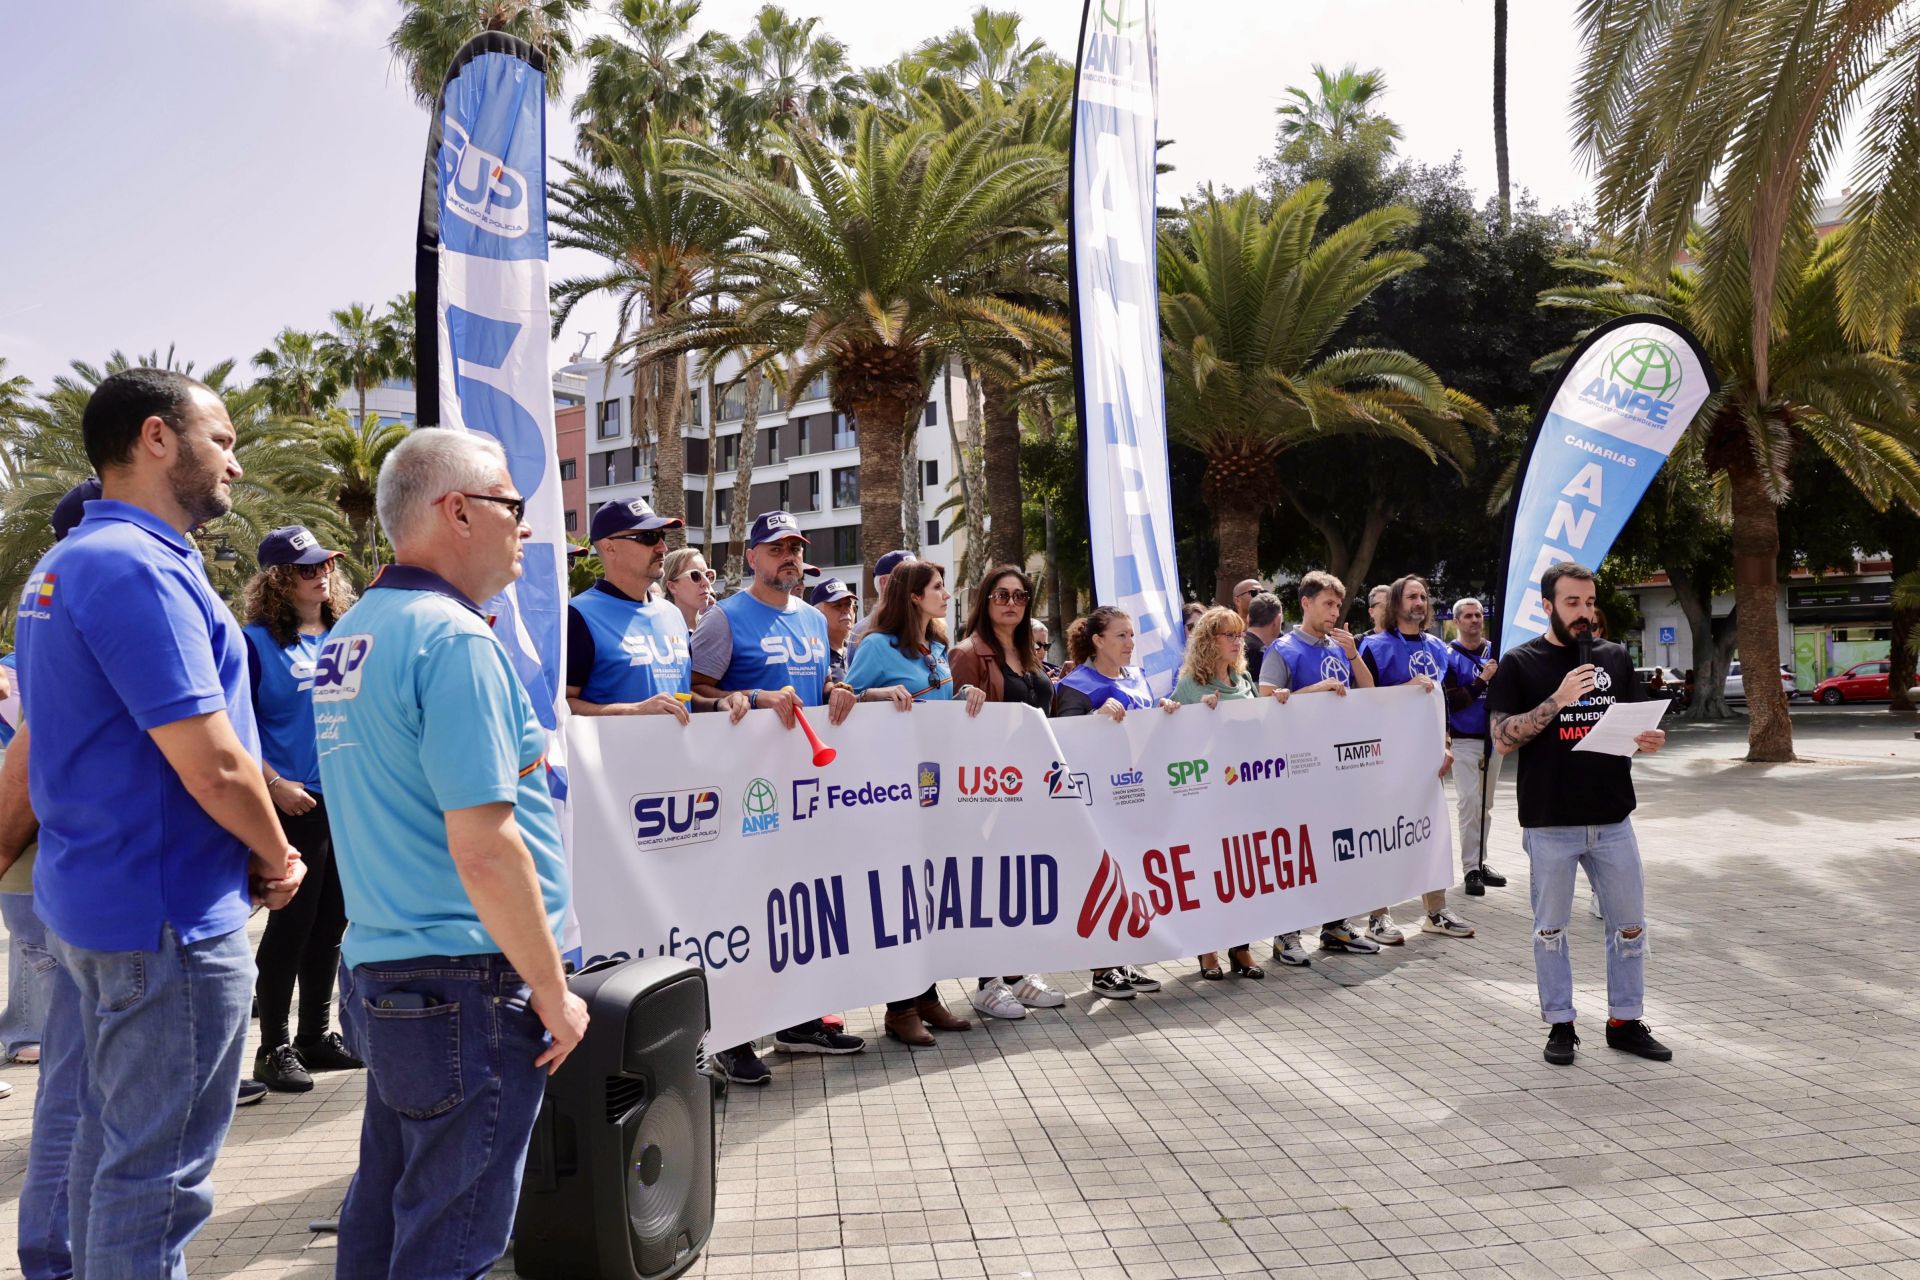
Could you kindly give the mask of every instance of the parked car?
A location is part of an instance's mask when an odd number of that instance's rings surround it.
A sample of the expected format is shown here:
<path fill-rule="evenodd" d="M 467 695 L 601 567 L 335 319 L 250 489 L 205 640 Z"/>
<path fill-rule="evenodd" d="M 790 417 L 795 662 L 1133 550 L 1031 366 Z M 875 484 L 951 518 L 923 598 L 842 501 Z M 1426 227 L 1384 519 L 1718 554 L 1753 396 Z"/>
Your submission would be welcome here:
<path fill-rule="evenodd" d="M 1636 673 L 1650 697 L 1660 697 L 1675 701 L 1684 701 L 1684 676 L 1674 668 L 1655 666 L 1636 668 Z"/>
<path fill-rule="evenodd" d="M 1847 702 L 1875 700 L 1886 700 L 1890 698 L 1890 659 L 1862 661 L 1839 673 L 1820 682 L 1813 691 L 1814 698 L 1823 704 L 1838 705 Z"/>
<path fill-rule="evenodd" d="M 1736 658 L 1731 664 L 1725 685 L 1725 697 L 1730 702 L 1746 702 L 1746 697 L 1741 662 Z M 1779 672 L 1784 695 L 1790 703 L 1798 694 L 1793 669 L 1783 664 Z"/>

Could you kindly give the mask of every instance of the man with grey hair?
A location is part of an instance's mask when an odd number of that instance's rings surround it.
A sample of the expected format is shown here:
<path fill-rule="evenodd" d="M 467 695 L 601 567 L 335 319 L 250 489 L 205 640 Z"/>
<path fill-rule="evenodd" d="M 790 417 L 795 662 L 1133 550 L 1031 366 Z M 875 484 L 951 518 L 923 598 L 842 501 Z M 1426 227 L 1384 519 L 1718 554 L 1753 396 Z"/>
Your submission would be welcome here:
<path fill-rule="evenodd" d="M 390 454 L 380 472 L 378 513 L 396 556 L 331 631 L 318 660 L 313 693 L 323 783 L 349 923 L 342 947 L 341 1003 L 348 1042 L 369 1067 L 358 1164 L 342 1211 L 336 1274 L 347 1278 L 482 1274 L 505 1252 L 525 1155 L 548 1075 L 582 1041 L 587 1008 L 567 987 L 558 942 L 569 890 L 545 762 L 548 735 L 480 605 L 519 577 L 527 525 L 503 452 L 492 440 L 448 427 L 414 431 Z"/>
<path fill-rule="evenodd" d="M 1452 775 L 1456 793 L 1459 842 L 1466 894 L 1483 897 L 1486 887 L 1505 887 L 1508 879 L 1486 863 L 1483 842 L 1502 757 L 1488 750 L 1487 689 L 1499 665 L 1486 635 L 1484 606 L 1479 599 L 1466 596 L 1452 606 L 1458 636 L 1450 645 L 1456 679 L 1447 683 L 1447 722 L 1456 761 Z"/>
<path fill-rule="evenodd" d="M 1259 591 L 1247 603 L 1244 616 L 1247 623 L 1243 641 L 1249 675 L 1257 680 L 1266 648 L 1278 640 L 1284 628 L 1284 611 L 1280 599 L 1271 592 Z"/>

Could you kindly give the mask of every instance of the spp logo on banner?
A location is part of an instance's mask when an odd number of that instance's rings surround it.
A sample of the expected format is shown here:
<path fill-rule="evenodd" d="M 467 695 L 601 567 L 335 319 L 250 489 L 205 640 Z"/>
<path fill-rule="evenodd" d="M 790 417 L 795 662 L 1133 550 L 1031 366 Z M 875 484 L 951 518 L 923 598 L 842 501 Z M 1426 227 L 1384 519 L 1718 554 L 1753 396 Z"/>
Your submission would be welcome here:
<path fill-rule="evenodd" d="M 1346 828 L 1335 830 L 1332 838 L 1336 861 L 1347 861 L 1363 858 L 1369 855 L 1378 856 L 1411 848 L 1428 840 L 1432 833 L 1431 819 L 1424 816 L 1416 818 L 1401 814 L 1390 827 L 1363 829 Z"/>
<path fill-rule="evenodd" d="M 706 842 L 717 839 L 720 829 L 721 794 L 715 788 L 685 791 L 648 793 L 633 796 L 631 805 L 636 845 L 643 850 Z"/>
<path fill-rule="evenodd" d="M 921 762 L 917 769 L 917 791 L 920 807 L 927 808 L 937 806 L 940 798 L 940 768 L 938 762 Z"/>
<path fill-rule="evenodd" d="M 777 791 L 766 778 L 754 778 L 747 786 L 743 795 L 741 833 L 743 837 L 761 835 L 778 831 L 780 827 L 780 816 L 778 810 Z"/>
<path fill-rule="evenodd" d="M 1207 785 L 1205 780 L 1211 766 L 1205 758 L 1169 762 L 1166 767 L 1169 787 L 1178 794 L 1191 794 L 1205 789 Z"/>
<path fill-rule="evenodd" d="M 1045 772 L 1044 780 L 1050 799 L 1078 799 L 1088 806 L 1092 804 L 1091 792 L 1088 775 L 1083 772 L 1070 772 L 1064 762 L 1054 760 Z"/>
<path fill-rule="evenodd" d="M 1684 376 L 1682 361 L 1672 345 L 1654 337 L 1635 337 L 1617 343 L 1599 362 L 1596 373 L 1580 391 L 1580 399 L 1597 406 L 1611 409 L 1648 426 L 1665 427 L 1676 425 L 1670 419 Z"/>
<path fill-rule="evenodd" d="M 531 209 L 527 176 L 506 165 L 502 157 L 491 154 L 474 145 L 467 129 L 449 113 L 442 117 L 443 128 L 439 156 L 441 183 L 447 209 L 462 219 L 503 238 L 516 239 L 526 234 L 531 226 Z"/>
<path fill-rule="evenodd" d="M 1383 759 L 1383 747 L 1380 739 L 1370 739 L 1334 744 L 1336 771 L 1344 771 L 1352 769 L 1370 767 L 1380 764 Z"/>
<path fill-rule="evenodd" d="M 1002 803 L 1017 800 L 1023 787 L 1023 774 L 1016 766 L 988 766 L 958 767 L 955 777 L 961 803 Z"/>
<path fill-rule="evenodd" d="M 365 663 L 373 645 L 373 636 L 365 634 L 331 637 L 323 647 L 315 665 L 312 691 L 315 702 L 333 702 L 350 700 L 357 697 L 361 689 Z"/>
<path fill-rule="evenodd" d="M 1236 765 L 1229 765 L 1224 773 L 1229 786 L 1242 783 L 1280 779 L 1285 775 L 1287 761 L 1283 756 L 1269 759 L 1246 761 Z"/>

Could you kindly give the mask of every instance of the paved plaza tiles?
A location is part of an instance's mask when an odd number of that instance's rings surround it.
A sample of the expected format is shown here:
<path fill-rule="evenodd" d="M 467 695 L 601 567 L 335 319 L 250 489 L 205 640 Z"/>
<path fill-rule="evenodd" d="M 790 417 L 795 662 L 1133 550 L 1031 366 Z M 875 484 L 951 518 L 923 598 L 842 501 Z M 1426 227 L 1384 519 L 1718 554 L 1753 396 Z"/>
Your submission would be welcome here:
<path fill-rule="evenodd" d="M 872 1047 L 856 1058 L 776 1060 L 771 1088 L 733 1091 L 722 1110 L 718 1224 L 693 1277 L 948 1278 L 1534 1276 L 1920 1276 L 1920 747 L 1911 725 L 1877 710 L 1794 712 L 1804 763 L 1741 765 L 1741 726 L 1677 729 L 1667 754 L 1637 766 L 1649 890 L 1648 1020 L 1678 1054 L 1667 1066 L 1625 1057 L 1604 1047 L 1601 923 L 1586 916 L 1583 880 L 1572 930 L 1584 1045 L 1574 1068 L 1545 1065 L 1530 963 L 1527 886 L 1509 785 L 1500 791 L 1492 848 L 1513 887 L 1455 903 L 1481 930 L 1471 942 L 1419 935 L 1379 957 L 1332 956 L 1252 982 L 1201 983 L 1190 964 L 1158 966 L 1165 991 L 1124 1005 L 1090 1000 L 1082 975 L 1056 975 L 1069 1006 L 940 1038 L 938 1048 L 914 1052 L 881 1038 L 877 1008 L 848 1014 Z M 325 1075 L 315 1090 L 240 1111 L 217 1169 L 218 1212 L 189 1252 L 196 1277 L 330 1275 L 333 1243 L 305 1226 L 335 1209 L 353 1167 L 362 1079 Z M 0 1276 L 10 1276 L 34 1074 L 11 1066 L 12 1098 L 0 1101 Z M 961 983 L 945 982 L 941 994 L 963 1008 Z"/>

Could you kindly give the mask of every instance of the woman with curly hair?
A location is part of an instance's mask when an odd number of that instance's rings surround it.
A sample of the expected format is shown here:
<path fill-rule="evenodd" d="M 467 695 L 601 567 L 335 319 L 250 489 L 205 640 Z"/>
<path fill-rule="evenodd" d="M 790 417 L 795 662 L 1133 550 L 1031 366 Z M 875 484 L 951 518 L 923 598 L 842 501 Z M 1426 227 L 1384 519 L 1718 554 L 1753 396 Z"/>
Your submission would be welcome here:
<path fill-rule="evenodd" d="M 254 1064 L 254 1078 L 275 1091 L 300 1092 L 313 1088 L 312 1071 L 357 1069 L 365 1064 L 347 1051 L 339 1034 L 329 1029 L 329 1014 L 346 916 L 319 779 L 318 754 L 312 695 L 316 665 L 328 631 L 352 603 L 353 593 L 334 563 L 341 553 L 328 550 L 302 525 L 273 530 L 259 545 L 259 569 L 246 584 L 244 601 L 253 703 L 260 734 L 267 783 L 289 843 L 299 850 L 308 870 L 300 891 L 288 906 L 271 914 L 256 956 L 261 1045 Z M 300 991 L 299 1034 L 289 1036 L 289 1012 L 296 980 Z"/>

